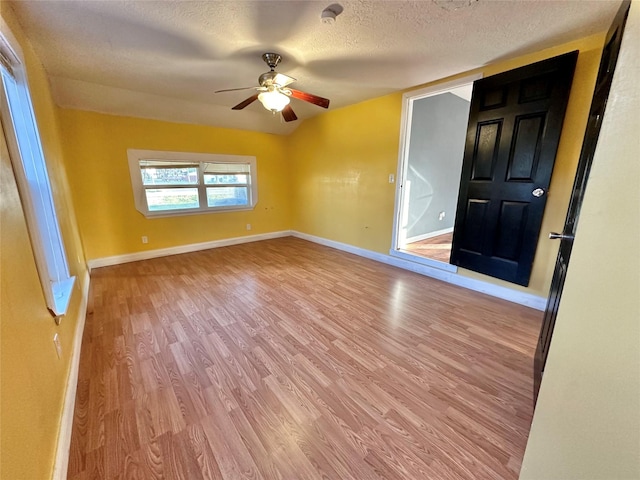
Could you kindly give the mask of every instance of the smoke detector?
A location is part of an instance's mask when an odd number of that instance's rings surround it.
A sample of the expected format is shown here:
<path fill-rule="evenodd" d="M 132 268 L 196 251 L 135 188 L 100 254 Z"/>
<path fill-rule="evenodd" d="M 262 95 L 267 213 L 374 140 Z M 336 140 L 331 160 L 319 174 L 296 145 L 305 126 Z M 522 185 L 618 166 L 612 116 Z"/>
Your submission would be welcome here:
<path fill-rule="evenodd" d="M 321 23 L 328 25 L 332 25 L 336 22 L 336 17 L 343 12 L 343 7 L 338 4 L 332 4 L 323 10 L 321 14 Z"/>

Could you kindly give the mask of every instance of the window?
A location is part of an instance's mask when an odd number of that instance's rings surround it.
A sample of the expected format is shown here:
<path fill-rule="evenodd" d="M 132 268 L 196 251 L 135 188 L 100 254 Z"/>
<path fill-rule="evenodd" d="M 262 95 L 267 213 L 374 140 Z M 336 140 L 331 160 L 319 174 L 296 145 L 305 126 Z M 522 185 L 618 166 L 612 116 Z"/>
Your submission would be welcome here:
<path fill-rule="evenodd" d="M 140 150 L 128 149 L 129 165 L 136 209 L 147 217 L 155 217 L 221 211 L 246 210 L 253 209 L 257 202 L 256 157 Z"/>
<path fill-rule="evenodd" d="M 23 55 L 4 22 L 0 39 L 0 112 L 18 188 L 26 219 L 38 272 L 48 308 L 56 316 L 66 314 L 75 278 L 70 276 L 64 247 L 61 235 L 47 170 L 27 83 L 26 74 L 21 59 Z"/>

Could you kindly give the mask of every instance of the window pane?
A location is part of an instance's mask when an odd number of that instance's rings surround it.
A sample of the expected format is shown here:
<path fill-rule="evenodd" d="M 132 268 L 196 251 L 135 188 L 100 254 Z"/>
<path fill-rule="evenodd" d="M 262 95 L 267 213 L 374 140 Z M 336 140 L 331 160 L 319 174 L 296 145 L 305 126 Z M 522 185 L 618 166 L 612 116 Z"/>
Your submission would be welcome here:
<path fill-rule="evenodd" d="M 229 184 L 233 185 L 237 184 L 246 185 L 248 182 L 248 176 L 245 174 L 235 174 L 231 175 L 221 174 L 216 175 L 208 174 L 204 174 L 205 184 Z"/>
<path fill-rule="evenodd" d="M 197 185 L 198 181 L 198 171 L 197 167 L 170 168 L 141 167 L 143 185 Z"/>
<path fill-rule="evenodd" d="M 167 188 L 163 189 L 146 189 L 146 196 L 149 211 L 157 211 L 198 208 L 199 207 L 198 192 L 197 188 L 174 188 L 170 189 Z"/>
<path fill-rule="evenodd" d="M 234 206 L 239 206 L 248 205 L 248 196 L 247 187 L 220 187 L 218 188 L 207 188 L 207 203 L 209 207 Z"/>

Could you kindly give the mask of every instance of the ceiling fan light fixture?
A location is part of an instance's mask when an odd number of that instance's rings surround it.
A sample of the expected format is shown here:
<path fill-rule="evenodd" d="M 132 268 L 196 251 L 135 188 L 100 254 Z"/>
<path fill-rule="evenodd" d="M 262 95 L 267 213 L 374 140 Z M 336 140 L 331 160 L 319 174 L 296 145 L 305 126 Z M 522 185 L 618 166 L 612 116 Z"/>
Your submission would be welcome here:
<path fill-rule="evenodd" d="M 266 109 L 275 113 L 280 112 L 290 103 L 290 98 L 276 90 L 271 91 L 263 92 L 258 95 L 258 99 Z"/>

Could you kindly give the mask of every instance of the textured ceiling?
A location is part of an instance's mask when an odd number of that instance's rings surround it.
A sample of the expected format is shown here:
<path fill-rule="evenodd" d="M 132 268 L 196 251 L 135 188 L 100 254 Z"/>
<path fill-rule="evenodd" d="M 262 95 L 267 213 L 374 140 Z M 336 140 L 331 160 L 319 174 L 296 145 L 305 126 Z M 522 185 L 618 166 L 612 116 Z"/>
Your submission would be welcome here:
<path fill-rule="evenodd" d="M 252 94 L 252 90 L 214 94 L 214 90 L 257 85 L 257 77 L 268 69 L 259 56 L 271 50 L 284 56 L 278 71 L 299 79 L 292 87 L 331 99 L 332 109 L 438 79 L 503 59 L 534 51 L 602 31 L 608 27 L 620 2 L 616 0 L 445 0 L 393 1 L 341 0 L 344 10 L 333 25 L 321 24 L 320 13 L 331 1 L 69 1 L 51 0 L 10 2 L 50 77 L 54 99 L 60 106 L 111 113 L 286 134 L 294 130 L 300 121 L 284 123 L 256 102 L 240 112 L 229 109 Z M 321 113 L 325 110 L 294 99 L 291 104 L 301 120 Z"/>

